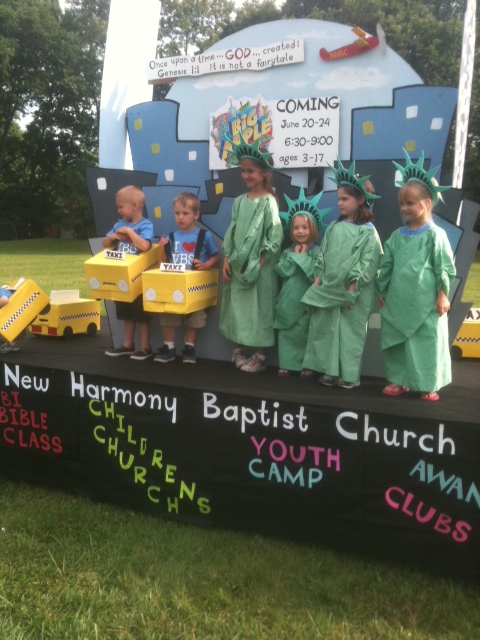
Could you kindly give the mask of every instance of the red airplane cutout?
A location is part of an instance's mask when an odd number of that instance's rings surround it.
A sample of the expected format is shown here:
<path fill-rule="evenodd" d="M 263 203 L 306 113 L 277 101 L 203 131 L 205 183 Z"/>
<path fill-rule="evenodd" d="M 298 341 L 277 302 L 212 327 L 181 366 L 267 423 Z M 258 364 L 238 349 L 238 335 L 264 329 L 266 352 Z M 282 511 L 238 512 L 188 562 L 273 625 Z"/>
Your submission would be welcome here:
<path fill-rule="evenodd" d="M 373 49 L 380 44 L 383 46 L 385 45 L 385 35 L 379 24 L 377 26 L 377 36 L 371 36 L 358 27 L 353 28 L 351 31 L 360 37 L 353 43 L 328 52 L 325 48 L 321 48 L 319 52 L 320 58 L 325 61 L 332 61 L 354 56 L 364 53 Z"/>

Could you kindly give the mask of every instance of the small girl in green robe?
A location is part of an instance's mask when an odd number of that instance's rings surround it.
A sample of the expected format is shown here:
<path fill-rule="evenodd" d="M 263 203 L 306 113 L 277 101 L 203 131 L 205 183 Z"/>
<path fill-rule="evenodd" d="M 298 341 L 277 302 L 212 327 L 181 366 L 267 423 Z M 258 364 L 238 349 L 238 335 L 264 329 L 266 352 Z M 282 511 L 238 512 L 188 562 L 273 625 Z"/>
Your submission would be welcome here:
<path fill-rule="evenodd" d="M 455 275 L 452 252 L 445 232 L 434 224 L 432 217 L 432 206 L 438 202 L 438 193 L 450 187 L 440 187 L 432 177 L 438 167 L 427 172 L 423 170 L 424 153 L 416 163 L 412 163 L 405 149 L 406 168 L 394 163 L 403 176 L 398 196 L 400 209 L 406 225 L 393 233 L 385 245 L 385 257 L 377 284 L 382 325 L 381 347 L 383 351 L 388 384 L 383 390 L 384 395 L 396 397 L 411 390 L 420 391 L 422 400 L 432 402 L 439 401 L 438 390 L 451 382 L 451 365 L 448 338 L 448 322 L 447 313 L 451 307 L 447 296 Z"/>
<path fill-rule="evenodd" d="M 248 373 L 262 372 L 267 368 L 265 348 L 274 345 L 273 315 L 278 293 L 278 277 L 274 269 L 280 253 L 283 236 L 282 224 L 279 217 L 277 200 L 272 187 L 270 166 L 267 159 L 272 155 L 260 152 L 258 142 L 252 145 L 241 144 L 234 152 L 239 162 L 243 179 L 250 192 L 235 199 L 232 210 L 232 220 L 224 237 L 223 248 L 224 253 L 223 274 L 224 283 L 221 306 L 219 327 L 222 334 L 233 343 L 232 361 L 237 368 Z M 253 347 L 253 353 L 248 359 L 242 347 Z"/>

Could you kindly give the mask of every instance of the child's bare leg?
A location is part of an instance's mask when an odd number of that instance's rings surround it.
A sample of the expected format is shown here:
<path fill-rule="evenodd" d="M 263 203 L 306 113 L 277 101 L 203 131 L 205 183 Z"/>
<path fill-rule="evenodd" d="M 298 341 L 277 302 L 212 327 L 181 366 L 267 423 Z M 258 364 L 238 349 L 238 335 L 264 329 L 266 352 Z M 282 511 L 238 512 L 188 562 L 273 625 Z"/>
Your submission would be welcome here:
<path fill-rule="evenodd" d="M 195 343 L 196 338 L 197 334 L 197 329 L 192 327 L 187 326 L 186 328 L 185 335 L 185 343 L 194 345 Z"/>
<path fill-rule="evenodd" d="M 174 343 L 175 335 L 175 330 L 174 326 L 162 326 L 162 330 L 164 343 Z"/>
<path fill-rule="evenodd" d="M 140 340 L 140 346 L 148 350 L 150 347 L 150 321 L 138 321 L 138 329 Z"/>
<path fill-rule="evenodd" d="M 134 345 L 134 341 L 136 325 L 135 321 L 131 320 L 124 320 L 124 331 L 123 346 L 127 348 L 132 348 Z"/>

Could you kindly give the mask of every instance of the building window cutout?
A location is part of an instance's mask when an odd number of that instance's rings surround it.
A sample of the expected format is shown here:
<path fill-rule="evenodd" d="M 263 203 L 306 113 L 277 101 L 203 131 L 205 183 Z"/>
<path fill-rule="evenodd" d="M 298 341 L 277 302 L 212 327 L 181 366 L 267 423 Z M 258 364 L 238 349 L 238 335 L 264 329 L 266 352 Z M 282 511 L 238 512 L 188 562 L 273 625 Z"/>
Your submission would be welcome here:
<path fill-rule="evenodd" d="M 366 121 L 362 123 L 362 130 L 364 135 L 373 135 L 374 131 L 374 125 L 373 121 Z"/>
<path fill-rule="evenodd" d="M 418 116 L 418 105 L 414 105 L 406 108 L 406 118 L 408 119 L 417 118 Z"/>

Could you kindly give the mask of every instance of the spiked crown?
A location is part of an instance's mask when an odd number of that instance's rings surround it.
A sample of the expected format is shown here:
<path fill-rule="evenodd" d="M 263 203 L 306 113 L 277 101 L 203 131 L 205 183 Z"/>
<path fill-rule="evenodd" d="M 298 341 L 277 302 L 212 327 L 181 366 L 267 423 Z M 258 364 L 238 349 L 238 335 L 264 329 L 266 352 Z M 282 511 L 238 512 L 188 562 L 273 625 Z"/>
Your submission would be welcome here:
<path fill-rule="evenodd" d="M 337 186 L 348 185 L 353 187 L 359 191 L 364 195 L 367 205 L 372 201 L 379 199 L 380 196 L 368 192 L 365 188 L 365 183 L 369 180 L 370 176 L 362 177 L 355 173 L 355 161 L 353 161 L 348 169 L 343 166 L 338 156 L 337 157 L 338 169 L 335 169 L 332 165 L 328 164 L 329 168 L 334 172 L 334 177 L 329 177 L 329 179 L 335 182 Z"/>
<path fill-rule="evenodd" d="M 317 205 L 324 192 L 321 192 L 315 196 L 312 200 L 308 200 L 305 198 L 303 185 L 300 188 L 299 198 L 295 201 L 291 200 L 288 196 L 284 196 L 288 206 L 288 212 L 280 212 L 280 218 L 286 227 L 290 227 L 296 215 L 301 214 L 308 216 L 314 221 L 319 230 L 326 227 L 322 220 L 325 215 L 331 211 L 331 208 L 319 210 Z"/>
<path fill-rule="evenodd" d="M 260 139 L 257 139 L 253 144 L 248 144 L 243 135 L 244 134 L 240 134 L 241 138 L 241 142 L 237 145 L 233 140 L 229 140 L 232 146 L 232 149 L 227 151 L 231 157 L 236 160 L 236 164 L 240 165 L 240 160 L 245 158 L 259 162 L 266 166 L 268 169 L 272 169 L 272 164 L 269 162 L 273 154 L 268 152 L 262 152 L 260 149 Z"/>
<path fill-rule="evenodd" d="M 403 149 L 406 162 L 405 168 L 393 161 L 392 162 L 401 174 L 402 180 L 396 181 L 396 185 L 400 187 L 409 182 L 417 182 L 424 185 L 431 194 L 433 207 L 438 202 L 440 193 L 452 188 L 449 186 L 441 186 L 436 183 L 434 176 L 440 167 L 439 165 L 427 171 L 423 168 L 424 160 L 424 152 L 422 151 L 416 163 L 412 162 L 407 151 Z"/>

